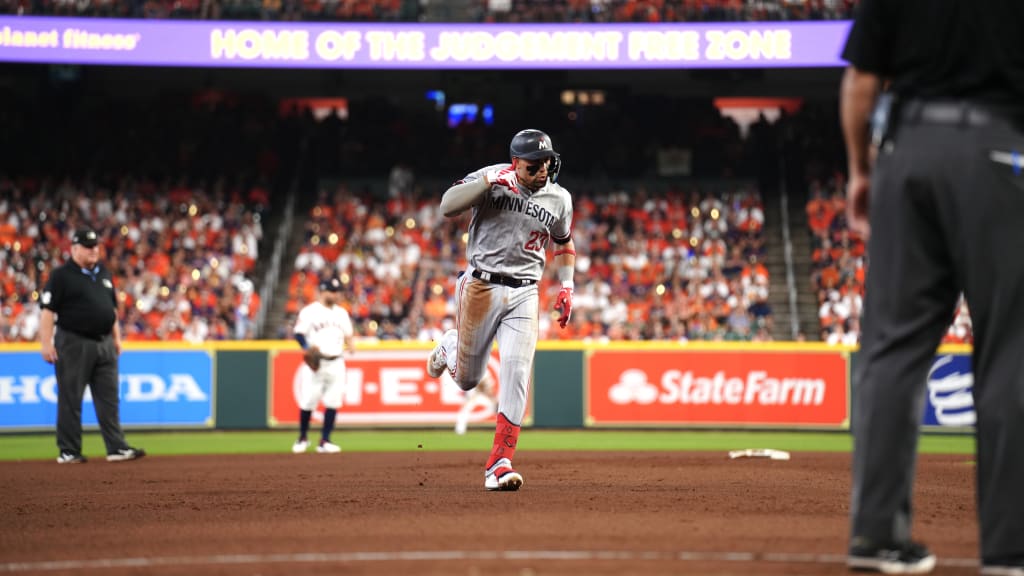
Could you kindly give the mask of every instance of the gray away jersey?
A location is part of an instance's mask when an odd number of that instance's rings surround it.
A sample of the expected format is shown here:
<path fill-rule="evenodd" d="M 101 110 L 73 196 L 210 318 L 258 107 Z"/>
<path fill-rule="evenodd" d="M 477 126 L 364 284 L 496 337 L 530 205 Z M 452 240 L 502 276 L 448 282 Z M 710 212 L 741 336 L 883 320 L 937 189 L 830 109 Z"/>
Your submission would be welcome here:
<path fill-rule="evenodd" d="M 566 241 L 570 238 L 573 212 L 572 199 L 568 191 L 559 185 L 549 181 L 543 188 L 533 193 L 524 187 L 514 191 L 496 183 L 473 208 L 467 244 L 467 260 L 472 267 L 488 272 L 523 279 L 540 280 L 546 261 L 546 250 L 552 240 Z M 509 167 L 509 162 L 484 167 L 464 177 L 465 182 L 480 180 L 489 170 L 500 170 Z"/>

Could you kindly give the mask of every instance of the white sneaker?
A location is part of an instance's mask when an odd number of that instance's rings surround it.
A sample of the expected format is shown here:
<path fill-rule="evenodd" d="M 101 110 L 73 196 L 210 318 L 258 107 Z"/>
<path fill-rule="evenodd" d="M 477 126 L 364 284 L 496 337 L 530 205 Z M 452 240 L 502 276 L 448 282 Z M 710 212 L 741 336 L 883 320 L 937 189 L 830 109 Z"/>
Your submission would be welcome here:
<path fill-rule="evenodd" d="M 317 446 L 316 451 L 318 453 L 339 453 L 342 451 L 341 447 L 332 443 L 328 442 L 322 442 Z"/>
<path fill-rule="evenodd" d="M 298 454 L 306 452 L 308 447 L 308 442 L 305 440 L 299 440 L 294 443 L 292 447 L 292 453 Z"/>
<path fill-rule="evenodd" d="M 453 328 L 441 335 L 441 339 L 430 353 L 430 358 L 427 359 L 427 373 L 432 378 L 439 378 L 447 368 L 447 354 L 446 349 L 455 349 L 459 344 L 459 331 Z"/>
<path fill-rule="evenodd" d="M 507 459 L 503 458 L 497 462 L 491 468 L 492 472 L 486 473 L 485 478 L 485 489 L 491 491 L 518 491 L 524 483 L 522 475 L 515 471 L 511 467 L 511 462 Z"/>
<path fill-rule="evenodd" d="M 439 342 L 432 351 L 426 362 L 426 367 L 428 375 L 432 378 L 439 378 L 444 372 L 447 367 L 446 356 L 442 346 Z"/>

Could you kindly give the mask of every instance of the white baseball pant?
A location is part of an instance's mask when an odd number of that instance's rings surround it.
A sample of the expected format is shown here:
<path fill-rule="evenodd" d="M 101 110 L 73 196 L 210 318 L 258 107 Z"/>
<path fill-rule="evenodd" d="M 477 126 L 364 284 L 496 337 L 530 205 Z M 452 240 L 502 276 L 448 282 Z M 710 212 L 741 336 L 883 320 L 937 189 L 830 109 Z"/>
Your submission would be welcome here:
<path fill-rule="evenodd" d="M 538 288 L 536 284 L 514 288 L 473 278 L 469 270 L 458 279 L 457 286 L 457 354 L 446 348 L 445 354 L 456 383 L 464 390 L 471 390 L 482 380 L 486 372 L 492 344 L 497 338 L 499 357 L 499 383 L 498 410 L 515 425 L 520 425 L 526 408 L 538 335 L 538 317 L 539 309 Z"/>
<path fill-rule="evenodd" d="M 296 401 L 300 410 L 313 411 L 321 399 L 326 409 L 339 409 L 342 405 L 342 400 L 346 379 L 346 369 L 344 359 L 340 357 L 334 360 L 321 359 L 320 369 L 314 373 L 304 362 L 300 367 L 299 387 L 296 391 Z"/>

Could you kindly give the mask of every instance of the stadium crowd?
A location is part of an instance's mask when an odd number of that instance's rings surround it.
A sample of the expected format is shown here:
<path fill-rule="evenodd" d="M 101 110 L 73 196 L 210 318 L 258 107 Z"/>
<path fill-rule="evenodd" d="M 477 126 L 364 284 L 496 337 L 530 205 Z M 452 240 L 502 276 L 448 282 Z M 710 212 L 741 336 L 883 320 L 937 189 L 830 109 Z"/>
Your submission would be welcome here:
<path fill-rule="evenodd" d="M 856 0 L 476 0 L 451 6 L 426 0 L 0 0 L 0 13 L 24 15 L 77 16 L 120 18 L 196 19 L 308 21 L 410 22 L 439 19 L 454 22 L 647 22 L 824 20 L 849 19 Z"/>
<path fill-rule="evenodd" d="M 572 324 L 565 331 L 557 328 L 550 313 L 556 281 L 550 269 L 540 286 L 540 338 L 596 340 L 770 340 L 771 311 L 767 302 L 769 279 L 764 263 L 763 206 L 759 193 L 752 186 L 691 186 L 651 194 L 642 188 L 601 194 L 581 191 L 575 195 L 574 238 L 577 249 L 577 283 Z M 296 312 L 313 297 L 320 279 L 337 274 L 345 286 L 345 301 L 360 337 L 432 341 L 453 324 L 455 305 L 453 290 L 457 272 L 465 269 L 465 221 L 441 218 L 436 199 L 414 188 L 377 202 L 340 184 L 335 190 L 323 190 L 305 225 L 306 244 L 295 259 L 295 270 L 289 282 L 288 319 L 278 336 L 287 337 Z"/>
<path fill-rule="evenodd" d="M 818 314 L 821 330 L 821 340 L 831 344 L 855 345 L 859 343 L 860 321 L 863 305 L 865 272 L 867 265 L 866 248 L 863 239 L 849 229 L 846 219 L 845 179 L 838 173 L 828 181 L 812 181 L 806 209 L 812 249 L 812 267 L 811 288 L 816 292 L 820 308 Z M 966 302 L 962 296 L 942 342 L 954 344 L 972 343 L 973 336 L 969 310 Z"/>
<path fill-rule="evenodd" d="M 92 227 L 101 235 L 101 262 L 111 270 L 119 290 L 119 313 L 125 340 L 185 340 L 230 339 L 255 337 L 253 320 L 261 305 L 254 280 L 275 184 L 286 164 L 297 139 L 276 110 L 255 102 L 225 100 L 208 95 L 172 96 L 141 108 L 109 98 L 80 97 L 72 101 L 63 101 L 59 91 L 50 91 L 31 106 L 11 93 L 0 99 L 7 110 L 22 110 L 3 119 L 9 135 L 0 151 L 17 174 L 0 174 L 0 284 L 3 296 L 0 313 L 0 341 L 32 341 L 38 338 L 40 293 L 52 268 L 69 260 L 71 232 L 80 227 Z"/>
<path fill-rule="evenodd" d="M 254 269 L 262 236 L 261 216 L 270 205 L 266 189 L 220 180 L 206 187 L 125 177 L 109 186 L 88 181 L 0 181 L 0 278 L 5 296 L 0 322 L 0 341 L 32 341 L 38 338 L 40 291 L 52 268 L 68 260 L 71 232 L 80 227 L 93 227 L 101 233 L 101 261 L 113 272 L 117 286 L 123 339 L 130 340 L 183 340 L 232 339 L 254 337 L 253 320 L 261 304 L 250 276 Z"/>

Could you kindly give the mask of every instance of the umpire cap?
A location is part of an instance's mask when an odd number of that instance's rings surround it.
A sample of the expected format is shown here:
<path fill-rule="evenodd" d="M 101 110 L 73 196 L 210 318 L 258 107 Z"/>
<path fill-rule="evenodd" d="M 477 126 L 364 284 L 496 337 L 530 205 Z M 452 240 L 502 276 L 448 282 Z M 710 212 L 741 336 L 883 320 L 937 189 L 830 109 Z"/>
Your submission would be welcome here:
<path fill-rule="evenodd" d="M 322 280 L 319 286 L 319 290 L 323 291 L 334 292 L 340 292 L 342 289 L 342 284 L 338 278 L 334 277 L 328 279 Z"/>
<path fill-rule="evenodd" d="M 96 232 L 90 228 L 83 228 L 76 230 L 72 238 L 72 244 L 78 244 L 84 247 L 91 248 L 97 246 L 98 242 L 98 236 Z"/>

